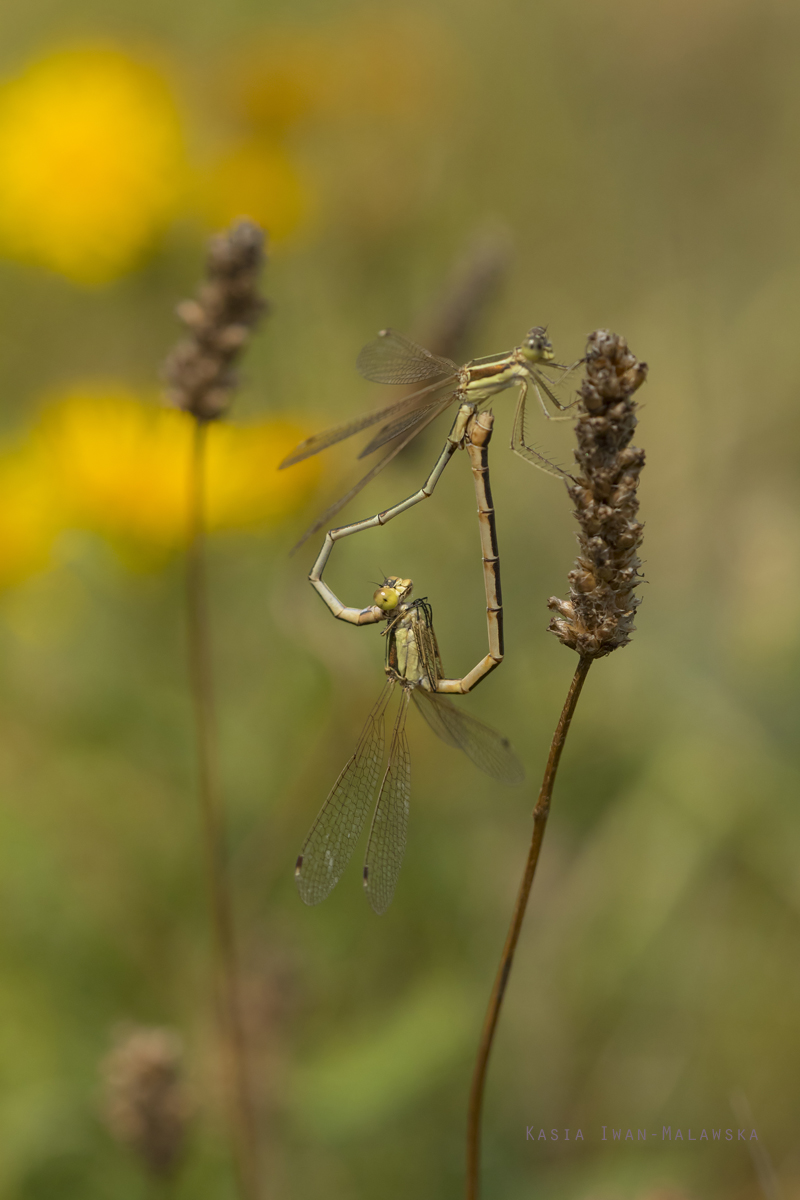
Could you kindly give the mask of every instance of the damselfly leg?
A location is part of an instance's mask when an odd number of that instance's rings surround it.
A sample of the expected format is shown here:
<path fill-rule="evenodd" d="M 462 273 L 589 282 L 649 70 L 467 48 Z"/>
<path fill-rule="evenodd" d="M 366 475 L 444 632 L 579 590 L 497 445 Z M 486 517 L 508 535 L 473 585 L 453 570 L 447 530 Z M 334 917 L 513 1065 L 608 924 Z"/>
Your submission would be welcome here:
<path fill-rule="evenodd" d="M 562 479 L 572 477 L 565 469 L 553 463 L 534 447 L 527 443 L 525 433 L 525 427 L 527 392 L 527 383 L 523 381 L 520 385 L 519 394 L 512 428 L 511 441 L 511 450 L 524 460 L 549 475 Z"/>

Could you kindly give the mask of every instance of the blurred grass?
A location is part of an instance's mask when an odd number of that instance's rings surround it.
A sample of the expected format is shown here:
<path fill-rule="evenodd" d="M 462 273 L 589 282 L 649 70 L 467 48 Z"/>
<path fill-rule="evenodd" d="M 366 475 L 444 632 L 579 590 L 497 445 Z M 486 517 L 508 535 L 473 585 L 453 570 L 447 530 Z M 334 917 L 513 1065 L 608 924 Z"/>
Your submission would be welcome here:
<path fill-rule="evenodd" d="M 352 367 L 360 345 L 387 323 L 414 334 L 462 248 L 490 216 L 511 229 L 513 269 L 466 353 L 503 351 L 534 323 L 547 322 L 559 357 L 574 359 L 594 326 L 614 327 L 650 365 L 639 440 L 649 455 L 642 488 L 647 583 L 634 645 L 595 669 L 573 730 L 491 1074 L 486 1123 L 486 1196 L 596 1200 L 760 1195 L 742 1144 L 629 1147 L 600 1143 L 600 1127 L 731 1126 L 730 1092 L 741 1086 L 789 1196 L 800 1187 L 796 1128 L 800 1104 L 797 678 L 800 651 L 797 364 L 798 270 L 798 12 L 780 3 L 717 2 L 429 4 L 395 19 L 346 5 L 101 4 L 43 0 L 0 16 L 5 73 L 74 40 L 106 39 L 162 72 L 176 98 L 199 176 L 246 139 L 273 138 L 306 187 L 309 207 L 268 268 L 273 311 L 247 362 L 237 421 L 282 417 L 314 429 L 377 400 Z M 315 547 L 286 558 L 297 535 L 352 468 L 349 448 L 331 454 L 324 487 L 282 523 L 216 537 L 212 581 L 224 772 L 257 1063 L 278 1195 L 458 1197 L 465 1101 L 474 1041 L 525 853 L 533 791 L 573 662 L 546 632 L 546 597 L 563 592 L 574 549 L 570 511 L 560 486 L 506 453 L 512 402 L 500 396 L 493 453 L 509 658 L 464 706 L 509 734 L 529 769 L 530 789 L 502 793 L 415 725 L 412 819 L 406 860 L 393 908 L 378 921 L 363 902 L 356 864 L 320 910 L 301 906 L 290 878 L 295 855 L 380 686 L 383 645 L 376 632 L 336 626 L 304 581 Z M 112 1145 L 99 1120 L 96 1066 L 120 1017 L 181 1028 L 201 1109 L 176 1197 L 234 1195 L 217 1108 L 205 907 L 198 869 L 179 563 L 132 574 L 96 528 L 62 520 L 48 570 L 37 559 L 0 601 L 0 904 L 0 1196 L 20 1200 L 144 1196 L 137 1165 Z M 87 290 L 43 268 L 0 260 L 0 375 L 4 431 L 19 445 L 36 426 L 45 398 L 95 380 L 146 393 L 176 332 L 172 306 L 195 287 L 208 211 L 193 200 L 124 273 L 101 289 Z M 458 457 L 430 505 L 337 549 L 330 582 L 349 604 L 366 604 L 382 571 L 411 575 L 433 604 L 446 670 L 461 673 L 484 649 L 481 580 L 469 474 Z M 441 423 L 352 509 L 363 516 L 418 486 L 445 435 Z M 525 1142 L 526 1126 L 584 1128 L 584 1144 Z M 302 105 L 287 90 L 292 80 L 319 82 L 320 47 L 329 51 L 323 87 Z M 541 443 L 569 455 L 569 431 L 542 425 Z"/>

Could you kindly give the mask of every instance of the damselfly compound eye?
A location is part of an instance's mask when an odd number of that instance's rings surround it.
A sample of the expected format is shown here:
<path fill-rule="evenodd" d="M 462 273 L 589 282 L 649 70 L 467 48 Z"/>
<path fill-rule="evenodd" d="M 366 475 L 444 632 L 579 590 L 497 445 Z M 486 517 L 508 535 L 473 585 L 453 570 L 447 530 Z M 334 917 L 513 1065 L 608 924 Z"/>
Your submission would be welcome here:
<path fill-rule="evenodd" d="M 413 581 L 409 579 L 402 579 L 396 576 L 388 576 L 382 585 L 374 594 L 373 601 L 376 606 L 387 612 L 394 610 L 400 602 L 409 598 L 413 589 Z"/>
<path fill-rule="evenodd" d="M 396 608 L 400 600 L 400 591 L 396 588 L 385 585 L 376 590 L 373 596 L 373 603 L 384 612 L 391 612 Z"/>

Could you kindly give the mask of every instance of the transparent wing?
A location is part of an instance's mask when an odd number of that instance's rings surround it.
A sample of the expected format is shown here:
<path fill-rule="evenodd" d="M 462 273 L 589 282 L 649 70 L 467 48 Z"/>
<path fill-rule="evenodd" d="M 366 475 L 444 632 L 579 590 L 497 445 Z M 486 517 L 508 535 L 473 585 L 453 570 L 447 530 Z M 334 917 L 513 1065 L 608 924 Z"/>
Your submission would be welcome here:
<path fill-rule="evenodd" d="M 432 684 L 442 677 L 442 664 L 438 644 L 432 623 L 426 620 L 421 619 L 414 623 L 414 633 L 420 659 L 425 672 Z"/>
<path fill-rule="evenodd" d="M 310 526 L 292 549 L 292 554 L 310 537 L 323 528 L 329 528 L 332 521 L 343 508 L 369 483 L 412 441 L 415 436 L 441 413 L 450 403 L 451 397 L 448 396 L 433 408 L 431 412 L 412 428 L 410 432 L 388 451 L 386 455 L 355 485 L 332 505 Z"/>
<path fill-rule="evenodd" d="M 364 868 L 364 886 L 371 906 L 376 913 L 383 914 L 391 904 L 405 850 L 410 794 L 410 756 L 405 731 L 405 724 L 409 698 L 408 691 L 404 690 L 393 733 L 388 760 L 371 828 Z"/>
<path fill-rule="evenodd" d="M 336 781 L 309 833 L 296 863 L 295 878 L 302 900 L 310 906 L 321 902 L 336 885 L 352 854 L 365 822 L 379 778 L 384 746 L 384 712 L 394 686 L 394 680 L 388 680 L 364 727 L 355 751 Z"/>
<path fill-rule="evenodd" d="M 442 386 L 440 381 L 404 397 L 395 403 L 378 410 L 371 411 L 342 424 L 330 428 L 302 441 L 279 465 L 279 469 L 284 469 L 320 452 L 325 449 L 379 422 L 387 420 L 418 409 L 420 398 Z"/>
<path fill-rule="evenodd" d="M 447 744 L 465 752 L 477 767 L 500 782 L 511 785 L 518 785 L 524 781 L 524 770 L 508 740 L 496 731 L 458 708 L 450 701 L 438 693 L 429 693 L 417 687 L 412 694 L 419 710 L 433 731 Z"/>
<path fill-rule="evenodd" d="M 439 408 L 443 402 L 443 398 L 439 397 L 431 403 L 427 403 L 422 407 L 418 407 L 396 418 L 381 429 L 358 455 L 359 459 L 363 458 L 380 448 L 407 430 L 415 426 L 434 410 Z"/>
<path fill-rule="evenodd" d="M 457 374 L 459 367 L 450 360 L 437 356 L 395 331 L 387 329 L 382 331 L 376 339 L 366 345 L 358 355 L 356 366 L 361 375 L 371 381 L 386 384 L 410 384 L 449 375 Z"/>

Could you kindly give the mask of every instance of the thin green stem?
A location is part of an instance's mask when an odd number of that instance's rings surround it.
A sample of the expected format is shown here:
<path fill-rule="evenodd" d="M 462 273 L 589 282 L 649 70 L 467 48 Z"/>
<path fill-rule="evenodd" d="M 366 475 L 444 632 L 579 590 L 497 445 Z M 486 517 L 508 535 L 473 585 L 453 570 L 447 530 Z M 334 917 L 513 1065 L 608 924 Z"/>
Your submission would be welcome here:
<path fill-rule="evenodd" d="M 238 1181 L 243 1200 L 260 1200 L 261 1193 L 255 1111 L 247 1065 L 246 1042 L 243 1024 L 231 894 L 226 858 L 224 821 L 218 773 L 206 581 L 205 456 L 207 424 L 196 419 L 190 468 L 189 537 L 187 552 L 187 606 L 190 678 L 196 728 L 198 784 L 206 875 L 214 939 L 216 1005 L 225 1058 L 227 1101 Z"/>
<path fill-rule="evenodd" d="M 473 1075 L 468 1111 L 466 1200 L 478 1200 L 479 1192 L 481 1119 L 487 1070 L 495 1033 L 538 861 L 547 821 L 559 762 L 574 712 L 593 658 L 580 657 L 552 742 L 538 799 L 533 814 L 532 839 L 510 926 L 504 946 L 486 1014 Z"/>

